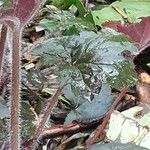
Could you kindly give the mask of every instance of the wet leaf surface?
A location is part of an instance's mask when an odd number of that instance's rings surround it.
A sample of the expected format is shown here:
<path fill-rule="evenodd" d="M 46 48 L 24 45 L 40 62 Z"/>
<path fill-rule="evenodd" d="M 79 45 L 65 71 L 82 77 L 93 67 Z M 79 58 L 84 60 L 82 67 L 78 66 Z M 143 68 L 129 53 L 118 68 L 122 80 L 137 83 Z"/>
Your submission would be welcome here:
<path fill-rule="evenodd" d="M 65 123 L 69 123 L 73 121 L 71 120 L 80 120 L 84 119 L 88 121 L 88 119 L 95 118 L 100 118 L 100 116 L 102 116 L 107 112 L 111 105 L 113 101 L 113 96 L 111 95 L 111 91 L 110 87 L 106 84 L 103 84 L 102 87 L 101 91 L 99 95 L 94 96 L 93 100 L 91 102 L 87 101 L 82 100 L 84 99 L 79 99 L 79 98 L 69 94 L 71 93 L 68 90 L 64 91 L 64 93 L 67 98 L 72 100 L 77 106 L 70 112 L 66 118 L 66 119 Z"/>
<path fill-rule="evenodd" d="M 133 69 L 133 64 L 128 60 L 123 57 L 122 53 L 125 49 L 133 53 L 137 52 L 137 48 L 131 43 L 129 38 L 112 30 L 105 29 L 98 33 L 90 32 L 81 32 L 80 35 L 65 37 L 54 38 L 46 40 L 41 43 L 36 47 L 32 49 L 32 53 L 41 56 L 41 62 L 53 67 L 54 63 L 56 68 L 54 73 L 59 77 L 60 84 L 65 86 L 63 91 L 65 96 L 73 105 L 73 109 L 66 118 L 66 122 L 83 118 L 94 118 L 102 116 L 109 108 L 113 101 L 113 96 L 111 95 L 111 91 L 110 86 L 114 88 L 119 89 L 128 84 L 130 85 L 134 85 L 136 80 L 135 73 Z"/>
<path fill-rule="evenodd" d="M 136 79 L 135 80 L 135 75 L 134 71 L 132 67 L 132 63 L 124 58 L 122 54 L 123 50 L 128 50 L 134 53 L 137 49 L 130 41 L 128 38 L 112 30 L 105 30 L 97 34 L 93 32 L 81 32 L 79 36 L 64 37 L 58 38 L 54 38 L 44 41 L 37 46 L 33 49 L 33 53 L 41 56 L 41 61 L 46 64 L 51 66 L 55 64 L 57 68 L 55 72 L 59 77 L 62 85 L 70 84 L 72 90 L 76 93 L 89 100 L 91 100 L 92 94 L 99 94 L 101 85 L 101 82 L 108 82 L 111 86 L 119 89 L 120 88 L 127 84 L 134 84 Z M 126 81 L 121 79 L 126 78 Z M 85 96 L 82 94 L 85 93 Z"/>

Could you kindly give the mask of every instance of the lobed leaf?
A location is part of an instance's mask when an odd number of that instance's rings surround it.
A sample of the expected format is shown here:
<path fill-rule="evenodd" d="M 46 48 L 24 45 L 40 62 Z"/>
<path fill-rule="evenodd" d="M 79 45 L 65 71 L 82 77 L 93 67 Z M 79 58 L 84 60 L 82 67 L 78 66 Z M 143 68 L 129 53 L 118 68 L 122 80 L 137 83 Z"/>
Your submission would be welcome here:
<path fill-rule="evenodd" d="M 113 97 L 111 93 L 111 89 L 108 84 L 102 84 L 101 89 L 101 91 L 99 95 L 94 96 L 92 102 L 86 101 L 85 100 L 80 98 L 80 97 L 75 96 L 71 91 L 69 87 L 70 86 L 65 87 L 64 92 L 65 97 L 71 100 L 72 100 L 72 103 L 77 107 L 71 111 L 67 116 L 65 120 L 66 125 L 67 124 L 71 122 L 73 121 L 71 120 L 79 120 L 84 118 L 85 119 L 94 118 L 98 118 L 106 113 L 110 107 L 113 101 Z"/>
<path fill-rule="evenodd" d="M 127 26 L 123 25 L 119 22 L 109 22 L 103 25 L 105 27 L 109 27 L 115 29 L 115 30 L 123 33 L 129 36 L 135 43 L 139 48 L 139 49 L 143 49 L 142 48 L 150 46 L 150 17 L 143 17 L 141 18 L 142 20 L 138 23 L 136 23 L 128 25 Z"/>
<path fill-rule="evenodd" d="M 69 84 L 72 90 L 76 96 L 79 96 L 85 99 L 92 100 L 95 94 L 99 94 L 101 86 L 101 82 L 108 82 L 112 86 L 119 89 L 126 84 L 134 84 L 135 80 L 135 74 L 132 68 L 132 63 L 127 60 L 122 56 L 122 52 L 125 50 L 133 51 L 131 52 L 137 51 L 136 47 L 132 44 L 128 38 L 112 30 L 104 30 L 98 33 L 90 32 L 81 32 L 79 36 L 74 36 L 54 38 L 46 40 L 33 49 L 33 53 L 41 56 L 41 61 L 49 65 L 53 65 L 57 66 L 56 73 L 60 79 L 60 83 L 64 85 Z"/>
<path fill-rule="evenodd" d="M 39 24 L 39 26 L 40 26 L 49 31 L 50 32 L 55 32 L 60 30 L 61 31 L 65 31 L 64 34 L 67 35 L 73 35 L 74 33 L 76 34 L 80 32 L 80 31 L 87 30 L 95 30 L 95 28 L 93 24 L 89 21 L 88 21 L 85 19 L 76 17 L 71 13 L 67 11 L 61 11 L 56 8 L 51 8 L 50 12 L 52 13 L 48 16 L 48 17 L 41 20 Z"/>

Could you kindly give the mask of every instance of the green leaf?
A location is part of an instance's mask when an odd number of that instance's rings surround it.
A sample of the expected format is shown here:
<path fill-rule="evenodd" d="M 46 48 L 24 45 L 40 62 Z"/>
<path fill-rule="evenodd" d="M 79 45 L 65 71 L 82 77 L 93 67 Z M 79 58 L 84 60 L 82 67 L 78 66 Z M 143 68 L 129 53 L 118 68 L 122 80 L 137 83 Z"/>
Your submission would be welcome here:
<path fill-rule="evenodd" d="M 57 29 L 58 27 L 58 23 L 54 21 L 51 21 L 47 19 L 43 19 L 40 21 L 40 25 L 46 29 L 52 32 L 53 31 Z"/>
<path fill-rule="evenodd" d="M 65 37 L 66 36 L 69 36 L 79 33 L 78 29 L 74 26 L 76 25 L 71 26 L 68 30 L 67 28 L 64 32 Z"/>
<path fill-rule="evenodd" d="M 74 0 L 73 4 L 75 5 L 73 6 L 76 6 L 79 12 L 79 16 L 82 17 L 84 17 L 86 11 L 83 4 L 81 0 Z M 67 1 L 69 0 L 64 0 Z"/>
<path fill-rule="evenodd" d="M 62 9 L 67 10 L 70 6 L 74 5 L 77 9 L 79 13 L 79 16 L 82 17 L 84 16 L 86 11 L 83 4 L 81 0 L 53 0 L 52 3 L 53 5 L 57 7 L 61 7 Z"/>
<path fill-rule="evenodd" d="M 102 24 L 108 21 L 116 21 L 120 20 L 118 21 L 123 21 L 122 17 L 112 8 L 110 6 L 105 8 L 101 10 L 99 10 L 91 11 L 88 15 L 88 16 L 91 15 L 94 21 L 95 25 L 101 26 Z"/>
<path fill-rule="evenodd" d="M 68 11 L 61 11 L 57 9 L 52 9 L 51 12 L 51 14 L 47 19 L 45 18 L 40 21 L 39 26 L 44 27 L 44 29 L 48 30 L 50 32 L 60 31 L 64 31 L 64 35 L 70 35 L 78 33 L 81 31 L 86 30 L 95 30 L 95 28 L 93 24 L 91 22 L 86 20 L 87 19 L 82 19 L 74 16 L 73 14 Z"/>
<path fill-rule="evenodd" d="M 52 5 L 57 6 L 55 7 L 60 7 L 62 5 L 64 0 L 52 0 Z"/>
<path fill-rule="evenodd" d="M 102 116 L 107 112 L 111 105 L 113 100 L 113 96 L 111 94 L 111 90 L 108 84 L 102 84 L 101 90 L 100 94 L 96 95 L 92 101 L 93 102 L 86 101 L 80 98 L 80 99 L 72 93 L 69 89 L 71 87 L 65 87 L 64 92 L 65 97 L 68 99 L 72 100 L 72 101 L 76 107 L 76 108 L 69 113 L 66 118 L 65 123 L 67 124 L 71 122 L 73 121 L 71 120 L 76 120 L 84 118 L 84 119 L 95 118 Z"/>
<path fill-rule="evenodd" d="M 136 81 L 136 80 L 135 76 L 136 77 L 135 71 L 133 69 L 133 65 L 131 65 L 131 63 L 127 61 L 125 61 L 122 65 L 122 63 L 119 65 L 114 65 L 114 66 L 118 72 L 115 72 L 117 73 L 112 76 L 109 76 L 109 73 L 108 76 L 107 80 L 109 84 L 116 88 L 122 87 L 122 85 L 126 85 L 131 84 L 129 85 L 134 85 Z M 119 71 L 119 75 L 116 79 L 116 74 L 118 74 Z M 127 76 L 130 75 L 132 76 Z"/>
<path fill-rule="evenodd" d="M 145 17 L 150 15 L 150 1 L 133 0 L 132 1 L 128 0 L 127 0 L 122 0 L 120 3 L 119 1 L 113 4 L 111 4 L 115 7 L 117 7 L 124 12 L 126 12 L 126 13 L 129 18 L 130 20 L 131 18 L 131 22 L 136 22 L 140 21 L 139 18 L 141 17 Z"/>
<path fill-rule="evenodd" d="M 34 54 L 41 55 L 41 61 L 45 62 L 50 65 L 56 65 L 57 67 L 55 74 L 59 76 L 60 80 L 60 84 L 66 85 L 69 84 L 72 90 L 76 96 L 79 96 L 90 101 L 94 98 L 94 95 L 100 94 L 101 84 L 102 82 L 107 83 L 113 87 L 120 89 L 127 84 L 133 85 L 135 83 L 136 79 L 132 63 L 127 60 L 122 56 L 122 51 L 127 50 L 134 52 L 138 50 L 130 41 L 126 36 L 116 32 L 113 30 L 107 29 L 97 33 L 91 32 L 81 32 L 80 35 L 74 36 L 62 37 L 49 39 L 44 41 L 38 46 L 34 48 Z"/>
<path fill-rule="evenodd" d="M 132 0 L 133 1 L 127 0 L 123 0 L 121 1 L 117 1 L 111 4 L 111 5 L 100 10 L 91 11 L 90 14 L 90 16 L 91 14 L 96 25 L 101 25 L 106 22 L 109 21 L 119 21 L 123 22 L 127 21 L 132 22 L 138 22 L 141 20 L 138 18 L 143 17 L 145 17 L 150 15 L 150 1 Z"/>
<path fill-rule="evenodd" d="M 0 12 L 2 10 L 6 10 L 10 9 L 13 5 L 13 0 L 1 0 L 0 3 Z"/>

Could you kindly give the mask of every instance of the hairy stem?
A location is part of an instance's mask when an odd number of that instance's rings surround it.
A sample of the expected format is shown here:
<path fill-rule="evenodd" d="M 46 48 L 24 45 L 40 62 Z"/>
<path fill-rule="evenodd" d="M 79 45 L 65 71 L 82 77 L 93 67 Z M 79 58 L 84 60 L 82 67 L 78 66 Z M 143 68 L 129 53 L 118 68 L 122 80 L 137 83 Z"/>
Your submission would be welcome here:
<path fill-rule="evenodd" d="M 7 27 L 3 24 L 1 29 L 0 42 L 0 77 L 1 75 L 2 69 L 2 65 L 5 51 L 5 46 L 7 35 Z"/>
<path fill-rule="evenodd" d="M 58 88 L 56 92 L 50 100 L 47 105 L 47 107 L 42 120 L 39 125 L 36 131 L 35 132 L 34 136 L 33 147 L 31 148 L 35 148 L 37 143 L 36 144 L 37 140 L 41 134 L 45 126 L 46 121 L 47 121 L 50 114 L 53 108 L 57 103 L 60 95 L 61 95 L 62 91 L 62 88 Z"/>
<path fill-rule="evenodd" d="M 20 70 L 19 72 L 20 64 L 20 36 L 21 30 L 17 29 L 14 29 L 13 32 L 13 37 L 12 46 L 13 50 L 12 51 L 12 82 L 11 99 L 11 113 L 10 126 L 11 130 L 10 139 L 11 148 L 12 150 L 16 150 L 20 149 L 19 132 L 19 92 L 20 80 L 19 82 L 20 74 Z"/>

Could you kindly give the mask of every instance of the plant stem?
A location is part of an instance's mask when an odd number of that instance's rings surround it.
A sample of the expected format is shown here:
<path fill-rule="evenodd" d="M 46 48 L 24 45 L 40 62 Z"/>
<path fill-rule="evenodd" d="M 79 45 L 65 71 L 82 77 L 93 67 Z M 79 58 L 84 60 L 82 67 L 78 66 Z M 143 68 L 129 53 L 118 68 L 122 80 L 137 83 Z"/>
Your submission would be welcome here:
<path fill-rule="evenodd" d="M 0 42 L 0 77 L 1 75 L 2 69 L 2 65 L 5 51 L 5 46 L 7 35 L 7 27 L 3 24 L 1 29 Z"/>
<path fill-rule="evenodd" d="M 47 107 L 42 120 L 41 121 L 36 131 L 35 132 L 34 136 L 33 140 L 34 138 L 33 144 L 33 148 L 35 148 L 37 143 L 37 140 L 41 134 L 45 126 L 46 121 L 47 121 L 50 114 L 53 108 L 57 103 L 60 95 L 61 95 L 62 91 L 62 88 L 58 88 L 54 95 L 53 96 L 49 101 L 47 105 Z"/>
<path fill-rule="evenodd" d="M 91 146 L 92 144 L 96 143 L 97 139 L 100 138 L 100 137 L 102 134 L 108 123 L 111 116 L 111 115 L 117 106 L 118 104 L 125 95 L 129 89 L 129 86 L 125 86 L 121 91 L 121 92 L 116 98 L 110 109 L 106 114 L 106 116 L 105 116 L 103 121 L 102 124 L 99 125 L 92 136 L 93 137 L 89 137 L 86 141 L 86 143 L 85 141 L 87 147 Z"/>
<path fill-rule="evenodd" d="M 12 82 L 11 99 L 11 110 L 10 127 L 11 128 L 10 139 L 11 148 L 12 150 L 16 150 L 20 149 L 19 128 L 19 96 L 20 78 L 20 36 L 21 30 L 17 29 L 14 29 L 13 32 L 12 51 Z"/>

